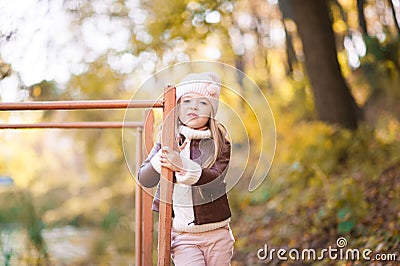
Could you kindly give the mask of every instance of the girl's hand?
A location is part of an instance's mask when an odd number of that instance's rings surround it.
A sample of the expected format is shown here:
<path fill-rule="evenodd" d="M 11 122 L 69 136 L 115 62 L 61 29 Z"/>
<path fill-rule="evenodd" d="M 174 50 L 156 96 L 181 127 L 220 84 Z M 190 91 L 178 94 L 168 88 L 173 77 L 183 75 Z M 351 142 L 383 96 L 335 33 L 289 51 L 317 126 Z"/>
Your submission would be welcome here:
<path fill-rule="evenodd" d="M 162 148 L 161 159 L 160 161 L 162 166 L 168 168 L 173 171 L 178 172 L 184 172 L 182 160 L 179 153 L 175 151 L 168 147 L 165 146 Z"/>

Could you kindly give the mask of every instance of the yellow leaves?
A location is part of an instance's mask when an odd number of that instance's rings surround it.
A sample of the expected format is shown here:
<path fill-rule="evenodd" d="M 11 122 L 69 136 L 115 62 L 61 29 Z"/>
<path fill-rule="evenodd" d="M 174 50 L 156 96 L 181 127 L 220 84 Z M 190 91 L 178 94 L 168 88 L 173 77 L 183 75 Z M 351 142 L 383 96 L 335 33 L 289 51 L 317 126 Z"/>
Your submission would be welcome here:
<path fill-rule="evenodd" d="M 0 56 L 0 80 L 1 80 L 7 77 L 12 73 L 12 69 L 10 64 L 5 63 L 1 58 Z"/>
<path fill-rule="evenodd" d="M 291 129 L 288 129 L 289 131 L 285 133 L 284 139 L 282 139 L 281 146 L 283 150 L 290 151 L 297 151 L 299 147 L 307 148 L 305 147 L 318 146 L 327 149 L 332 145 L 329 138 L 323 136 L 329 136 L 333 131 L 333 127 L 321 122 L 315 122 L 309 123 L 305 122 L 303 123 L 299 123 L 295 125 L 292 125 Z"/>
<path fill-rule="evenodd" d="M 239 239 L 235 239 L 235 248 L 240 249 L 246 248 L 248 244 L 248 242 L 247 238 L 237 238 Z"/>
<path fill-rule="evenodd" d="M 33 87 L 32 93 L 33 97 L 38 97 L 40 96 L 42 91 L 40 86 L 37 85 Z"/>
<path fill-rule="evenodd" d="M 1 161 L 5 162 L 5 170 L 14 180 L 16 186 L 28 187 L 30 183 L 36 176 L 41 166 L 38 160 L 38 156 L 37 152 L 30 145 L 30 143 L 38 140 L 39 136 L 33 132 L 16 132 L 11 130 L 4 133 L 9 133 L 7 137 L 0 141 L 1 150 L 0 159 Z M 13 132 L 18 134 L 10 134 Z"/>
<path fill-rule="evenodd" d="M 288 104 L 292 101 L 295 94 L 294 88 L 293 87 L 291 83 L 287 80 L 282 80 L 282 81 L 279 85 L 277 92 L 281 98 L 282 99 L 282 103 L 287 104 Z"/>
<path fill-rule="evenodd" d="M 376 131 L 376 135 L 378 139 L 384 143 L 390 143 L 394 141 L 400 141 L 400 122 L 391 114 L 387 112 L 383 112 L 378 118 L 377 122 Z"/>
<path fill-rule="evenodd" d="M 335 33 L 339 34 L 343 34 L 347 32 L 348 28 L 347 23 L 342 20 L 338 20 L 333 23 L 333 29 Z"/>
<path fill-rule="evenodd" d="M 351 8 L 355 7 L 355 1 L 353 0 L 338 0 L 338 1 L 340 4 L 341 5 L 345 8 L 347 9 L 351 9 Z"/>
<path fill-rule="evenodd" d="M 341 67 L 341 71 L 344 77 L 347 77 L 351 75 L 352 73 L 352 71 L 348 63 L 348 58 L 346 52 L 347 51 L 340 51 L 342 52 L 338 52 L 337 57 L 338 57 L 338 61 Z"/>
<path fill-rule="evenodd" d="M 97 189 L 93 187 L 86 187 L 85 193 L 72 193 L 73 196 L 69 198 L 62 204 L 55 209 L 46 212 L 43 218 L 45 222 L 50 224 L 61 221 L 66 221 L 76 217 L 84 217 L 88 219 L 97 221 L 102 219 L 102 217 L 106 215 L 110 208 L 110 200 L 115 196 L 128 195 L 132 194 L 132 181 L 128 179 L 124 180 L 120 180 L 113 185 L 108 187 L 104 187 L 100 189 Z"/>
<path fill-rule="evenodd" d="M 349 11 L 348 16 L 348 27 L 354 29 L 358 28 L 359 26 L 358 21 L 359 23 L 358 17 L 358 13 L 356 9 L 353 9 Z"/>
<path fill-rule="evenodd" d="M 352 94 L 356 102 L 359 106 L 363 106 L 367 101 L 372 93 L 371 90 L 370 86 L 366 84 L 361 84 L 351 89 Z"/>
<path fill-rule="evenodd" d="M 287 31 L 293 34 L 294 33 L 297 31 L 297 26 L 295 22 L 293 20 L 289 19 L 284 19 L 284 21 L 285 27 Z"/>
<path fill-rule="evenodd" d="M 41 166 L 40 166 L 39 162 L 35 160 L 37 158 L 37 154 L 31 149 L 26 149 L 26 147 L 21 147 L 17 150 L 22 150 L 26 151 L 22 153 L 18 153 L 18 155 L 14 154 L 7 160 L 7 169 L 11 174 L 16 186 L 27 188 L 36 176 Z"/>
<path fill-rule="evenodd" d="M 273 79 L 284 79 L 282 78 L 286 77 L 286 70 L 282 60 L 282 54 L 277 51 L 271 51 L 268 53 L 267 60 L 269 62 L 270 68 L 270 78 Z"/>
<path fill-rule="evenodd" d="M 246 210 L 244 209 L 248 208 L 249 205 L 251 201 L 251 198 L 252 197 L 248 196 L 243 198 L 242 199 L 239 204 L 239 208 L 242 210 Z"/>

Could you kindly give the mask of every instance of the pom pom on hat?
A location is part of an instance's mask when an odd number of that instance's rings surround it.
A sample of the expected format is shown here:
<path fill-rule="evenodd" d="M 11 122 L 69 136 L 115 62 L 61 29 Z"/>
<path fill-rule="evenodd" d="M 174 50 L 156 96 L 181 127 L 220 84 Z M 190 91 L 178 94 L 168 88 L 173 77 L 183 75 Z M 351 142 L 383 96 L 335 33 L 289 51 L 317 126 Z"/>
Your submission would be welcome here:
<path fill-rule="evenodd" d="M 183 79 L 176 87 L 176 99 L 179 100 L 184 94 L 189 93 L 195 93 L 200 95 L 209 99 L 210 103 L 211 103 L 215 114 L 217 112 L 221 86 L 220 84 L 221 82 L 219 77 L 217 73 L 213 72 L 205 72 L 201 73 L 193 73 L 186 76 Z"/>

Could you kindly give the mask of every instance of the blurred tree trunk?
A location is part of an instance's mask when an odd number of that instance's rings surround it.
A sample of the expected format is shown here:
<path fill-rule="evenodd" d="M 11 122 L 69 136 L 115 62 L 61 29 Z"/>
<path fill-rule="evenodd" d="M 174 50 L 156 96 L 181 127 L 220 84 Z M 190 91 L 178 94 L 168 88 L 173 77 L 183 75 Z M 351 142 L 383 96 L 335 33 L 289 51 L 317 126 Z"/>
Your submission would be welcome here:
<path fill-rule="evenodd" d="M 363 34 L 368 35 L 367 25 L 366 22 L 364 10 L 364 6 L 365 0 L 357 0 L 357 4 L 358 16 L 360 28 L 362 29 L 363 33 Z"/>
<path fill-rule="evenodd" d="M 333 124 L 338 124 L 351 129 L 357 128 L 357 122 L 361 113 L 345 82 L 341 72 L 337 57 L 337 52 L 335 44 L 335 40 L 326 0 L 279 0 L 280 7 L 284 16 L 293 19 L 297 25 L 299 34 L 302 40 L 305 59 L 305 65 L 311 84 L 313 92 L 315 105 L 318 116 L 320 120 Z"/>
<path fill-rule="evenodd" d="M 395 7 L 393 3 L 393 0 L 388 0 L 389 4 L 391 8 L 392 13 L 394 21 L 394 23 L 396 27 L 398 33 L 400 36 L 400 27 L 399 22 L 396 16 L 396 11 Z"/>

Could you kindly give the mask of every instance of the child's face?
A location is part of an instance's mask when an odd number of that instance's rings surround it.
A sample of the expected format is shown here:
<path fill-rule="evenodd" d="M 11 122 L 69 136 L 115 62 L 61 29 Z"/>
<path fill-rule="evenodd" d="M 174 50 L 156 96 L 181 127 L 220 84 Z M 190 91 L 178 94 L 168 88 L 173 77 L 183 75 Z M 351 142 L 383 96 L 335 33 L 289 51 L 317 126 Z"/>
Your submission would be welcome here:
<path fill-rule="evenodd" d="M 180 101 L 180 105 L 178 113 L 178 116 L 181 122 L 187 126 L 196 129 L 204 128 L 207 124 L 211 115 L 212 110 L 212 106 L 208 99 L 199 95 L 195 93 L 187 93 L 181 97 Z"/>

